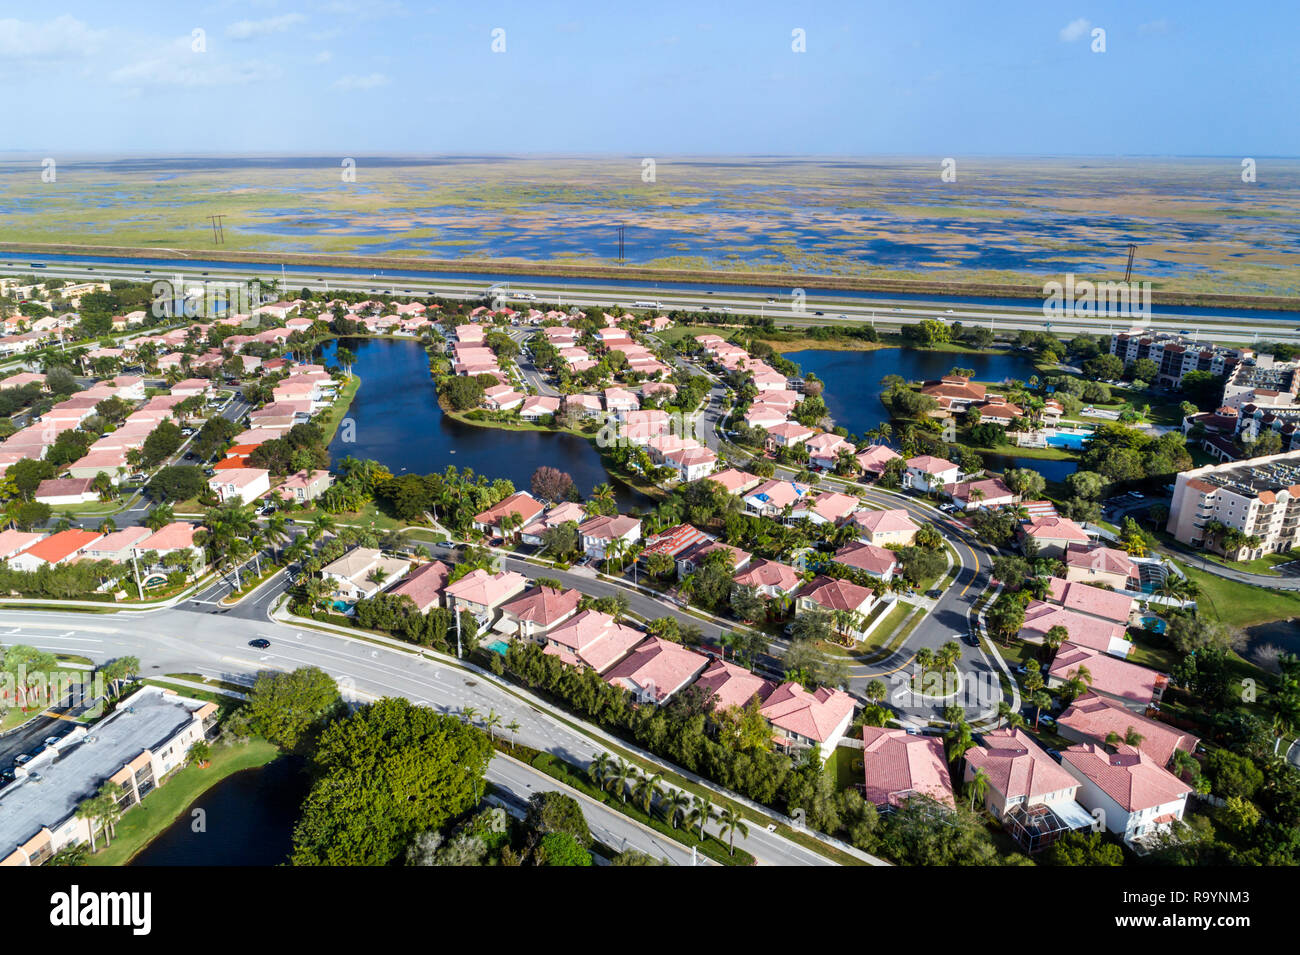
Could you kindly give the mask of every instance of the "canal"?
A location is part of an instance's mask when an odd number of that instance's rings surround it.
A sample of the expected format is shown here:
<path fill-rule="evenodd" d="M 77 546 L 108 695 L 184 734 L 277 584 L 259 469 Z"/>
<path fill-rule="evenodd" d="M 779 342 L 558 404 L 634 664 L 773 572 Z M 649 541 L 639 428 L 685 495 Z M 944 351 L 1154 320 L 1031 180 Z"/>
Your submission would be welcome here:
<path fill-rule="evenodd" d="M 580 492 L 587 495 L 596 485 L 607 481 L 614 487 L 620 510 L 651 507 L 651 500 L 610 478 L 593 443 L 571 434 L 536 431 L 511 431 L 465 424 L 443 414 L 425 350 L 418 342 L 396 339 L 346 338 L 340 342 L 357 356 L 351 367 L 363 382 L 347 413 L 354 427 L 340 428 L 329 449 L 333 465 L 348 456 L 377 461 L 395 474 L 440 472 L 450 464 L 492 478 L 507 478 L 519 489 L 528 489 L 533 471 L 545 464 L 569 473 Z M 325 344 L 321 359 L 328 365 L 337 364 L 336 355 L 340 340 Z"/>
<path fill-rule="evenodd" d="M 292 832 L 310 783 L 303 759 L 283 756 L 266 765 L 232 774 L 198 797 L 179 817 L 132 860 L 132 866 L 271 866 L 286 862 L 292 845 Z M 203 810 L 203 832 L 194 832 L 194 810 Z"/>
<path fill-rule="evenodd" d="M 1039 372 L 1028 354 L 1011 352 L 961 353 L 917 349 L 885 348 L 868 351 L 831 350 L 807 350 L 787 353 L 783 356 L 799 366 L 803 374 L 815 374 L 825 384 L 824 399 L 834 421 L 859 437 L 890 418 L 881 400 L 882 378 L 895 373 L 908 381 L 938 379 L 955 367 L 971 369 L 975 380 L 985 382 L 1002 382 L 1009 379 L 1025 381 Z M 1037 471 L 1050 481 L 1060 481 L 1077 469 L 1074 460 L 1050 460 L 998 454 L 986 456 L 986 464 L 992 470 L 999 471 L 1011 467 L 1026 467 Z"/>

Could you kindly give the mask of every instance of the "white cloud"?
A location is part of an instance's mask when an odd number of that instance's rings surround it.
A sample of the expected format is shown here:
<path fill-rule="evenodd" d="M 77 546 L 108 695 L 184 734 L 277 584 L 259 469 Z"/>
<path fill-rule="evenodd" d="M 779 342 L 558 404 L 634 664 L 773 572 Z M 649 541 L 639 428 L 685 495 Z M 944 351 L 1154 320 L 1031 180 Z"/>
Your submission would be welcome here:
<path fill-rule="evenodd" d="M 313 57 L 313 63 L 322 64 L 330 62 L 333 58 L 333 53 L 329 50 L 322 50 Z"/>
<path fill-rule="evenodd" d="M 1075 42 L 1089 35 L 1091 24 L 1089 20 L 1085 18 L 1077 18 L 1062 28 L 1059 35 L 1062 42 L 1070 43 Z"/>
<path fill-rule="evenodd" d="M 245 20 L 237 22 L 228 27 L 226 31 L 226 37 L 233 39 L 249 39 L 266 36 L 285 31 L 305 21 L 307 17 L 297 13 L 292 13 L 260 20 Z"/>
<path fill-rule="evenodd" d="M 1171 30 L 1172 26 L 1171 22 L 1167 19 L 1162 18 L 1151 22 L 1139 25 L 1138 30 L 1139 34 L 1144 35 L 1167 35 Z"/>
<path fill-rule="evenodd" d="M 0 59 L 58 59 L 90 56 L 104 48 L 108 40 L 108 32 L 90 28 L 84 23 L 67 14 L 42 23 L 12 19 L 0 19 Z"/>
<path fill-rule="evenodd" d="M 275 64 L 259 60 L 226 61 L 210 53 L 198 54 L 192 51 L 189 39 L 185 38 L 144 54 L 129 58 L 128 62 L 109 73 L 109 80 L 116 84 L 134 87 L 205 87 L 245 85 L 278 79 L 282 71 Z"/>
<path fill-rule="evenodd" d="M 333 87 L 344 90 L 367 90 L 385 86 L 390 83 L 390 78 L 380 73 L 372 73 L 364 76 L 354 75 L 348 75 L 341 77 L 334 82 Z"/>

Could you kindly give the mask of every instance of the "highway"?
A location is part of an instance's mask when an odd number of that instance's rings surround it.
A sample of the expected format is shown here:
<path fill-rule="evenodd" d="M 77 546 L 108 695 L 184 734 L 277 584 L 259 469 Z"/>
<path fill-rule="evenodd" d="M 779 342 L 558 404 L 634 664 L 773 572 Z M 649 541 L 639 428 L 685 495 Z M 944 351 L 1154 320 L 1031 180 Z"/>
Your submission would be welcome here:
<path fill-rule="evenodd" d="M 516 307 L 631 307 L 635 300 L 659 301 L 663 310 L 682 310 L 703 313 L 770 316 L 779 323 L 809 324 L 866 323 L 899 326 L 934 319 L 987 326 L 992 330 L 1028 330 L 1070 334 L 1087 332 L 1107 335 L 1140 324 L 1149 331 L 1184 332 L 1227 343 L 1246 343 L 1261 340 L 1300 341 L 1300 311 L 1295 320 L 1227 314 L 1217 317 L 1162 308 L 1148 321 L 1120 315 L 1051 318 L 1039 302 L 993 307 L 957 302 L 937 296 L 932 300 L 851 297 L 813 288 L 800 298 L 793 289 L 779 296 L 741 286 L 722 288 L 716 291 L 683 289 L 661 284 L 566 285 L 552 277 L 513 277 L 509 282 L 510 303 Z M 41 256 L 24 257 L 8 252 L 0 262 L 0 274 L 38 274 L 79 280 L 110 279 L 149 282 L 181 277 L 183 284 L 245 280 L 252 276 L 270 285 L 283 279 L 290 295 L 304 287 L 318 292 L 349 292 L 469 300 L 481 299 L 493 284 L 482 280 L 390 276 L 368 270 L 330 274 L 253 264 L 232 267 L 207 264 L 192 266 L 185 263 L 95 264 L 93 259 L 65 263 L 53 262 L 38 270 L 29 265 Z"/>

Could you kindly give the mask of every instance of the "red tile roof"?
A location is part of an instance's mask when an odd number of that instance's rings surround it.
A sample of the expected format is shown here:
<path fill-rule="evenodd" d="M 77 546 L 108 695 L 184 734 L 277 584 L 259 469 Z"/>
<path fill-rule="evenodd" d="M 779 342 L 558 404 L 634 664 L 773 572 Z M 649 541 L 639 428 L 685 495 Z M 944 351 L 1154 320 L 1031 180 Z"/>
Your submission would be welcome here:
<path fill-rule="evenodd" d="M 966 752 L 965 760 L 972 769 L 983 769 L 992 787 L 1006 798 L 1024 798 L 1032 802 L 1036 798 L 1077 787 L 1078 781 L 1049 756 L 1021 729 L 1000 728 L 983 734 L 983 742 Z"/>
<path fill-rule="evenodd" d="M 906 730 L 863 726 L 863 757 L 866 799 L 879 806 L 900 805 L 914 794 L 927 796 L 942 804 L 955 808 L 952 783 L 947 767 L 942 740 L 936 737 L 908 734 Z"/>
<path fill-rule="evenodd" d="M 1103 746 L 1093 743 L 1086 743 L 1067 748 L 1061 753 L 1063 764 L 1073 767 L 1078 773 L 1095 784 L 1126 811 L 1130 813 L 1171 803 L 1191 792 L 1190 787 L 1140 750 L 1121 744 L 1111 754 Z"/>
<path fill-rule="evenodd" d="M 761 707 L 762 715 L 776 727 L 818 742 L 826 742 L 847 716 L 851 716 L 855 706 L 854 698 L 841 691 L 822 687 L 811 693 L 797 683 L 787 682 L 775 688 Z"/>
<path fill-rule="evenodd" d="M 1162 767 L 1168 764 L 1175 750 L 1181 749 L 1189 753 L 1194 751 L 1199 739 L 1174 727 L 1137 714 L 1123 706 L 1092 693 L 1087 693 L 1077 699 L 1058 719 L 1058 725 L 1103 743 L 1111 731 L 1123 738 L 1131 726 L 1143 739 L 1138 748 Z"/>

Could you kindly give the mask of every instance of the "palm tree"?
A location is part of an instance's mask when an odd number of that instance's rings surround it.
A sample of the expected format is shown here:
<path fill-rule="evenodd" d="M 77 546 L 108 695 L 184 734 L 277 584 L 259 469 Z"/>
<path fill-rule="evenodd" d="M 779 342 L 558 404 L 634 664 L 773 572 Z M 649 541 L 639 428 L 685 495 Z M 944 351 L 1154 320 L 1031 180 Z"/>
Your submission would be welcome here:
<path fill-rule="evenodd" d="M 461 708 L 461 716 L 464 722 L 468 725 L 473 725 L 478 715 L 478 710 L 472 706 L 465 706 Z"/>
<path fill-rule="evenodd" d="M 266 520 L 263 527 L 263 537 L 275 547 L 276 560 L 279 561 L 281 557 L 281 550 L 280 545 L 291 536 L 287 526 L 287 516 L 282 511 L 274 511 Z"/>
<path fill-rule="evenodd" d="M 164 503 L 157 505 L 151 509 L 144 519 L 144 525 L 156 532 L 174 521 L 174 513 L 171 504 Z"/>
<path fill-rule="evenodd" d="M 96 825 L 101 816 L 101 802 L 96 796 L 82 800 L 77 806 L 75 812 L 76 818 L 87 821 L 87 828 L 89 833 L 90 847 L 92 853 L 96 851 L 95 835 Z"/>
<path fill-rule="evenodd" d="M 649 814 L 654 801 L 660 794 L 660 784 L 663 776 L 657 774 L 652 776 L 648 774 L 642 774 L 638 779 L 633 792 L 634 799 L 640 804 L 643 811 Z"/>
<path fill-rule="evenodd" d="M 684 817 L 689 809 L 691 802 L 686 793 L 678 789 L 669 789 L 661 799 L 661 807 L 666 819 L 673 829 L 677 828 L 679 817 Z"/>
<path fill-rule="evenodd" d="M 747 837 L 749 829 L 742 818 L 734 809 L 727 807 L 718 818 L 721 834 L 729 837 L 729 854 L 734 856 L 734 842 L 735 834 L 739 831 L 742 837 Z"/>
<path fill-rule="evenodd" d="M 484 726 L 489 732 L 490 739 L 495 740 L 495 728 L 502 724 L 502 717 L 495 712 L 495 709 L 490 711 L 484 722 Z"/>
<path fill-rule="evenodd" d="M 640 776 L 637 768 L 620 758 L 607 775 L 607 783 L 610 789 L 618 794 L 623 803 L 627 803 L 627 794 L 628 784 Z"/>
<path fill-rule="evenodd" d="M 1040 690 L 1032 694 L 1030 702 L 1035 706 L 1035 729 L 1038 730 L 1041 711 L 1045 708 L 1050 708 L 1052 703 L 1051 696 L 1045 691 Z"/>
<path fill-rule="evenodd" d="M 521 727 L 520 723 L 516 719 L 511 719 L 511 721 L 505 724 L 505 728 L 511 735 L 511 746 L 512 752 L 515 748 L 515 735 Z"/>
<path fill-rule="evenodd" d="M 594 784 L 598 787 L 604 789 L 606 781 L 614 765 L 613 759 L 607 754 L 601 752 L 592 762 L 588 768 L 588 774 Z"/>
<path fill-rule="evenodd" d="M 336 527 L 336 522 L 332 515 L 322 512 L 315 516 L 310 526 L 309 533 L 310 539 L 314 541 L 325 534 L 333 532 Z"/>
<path fill-rule="evenodd" d="M 977 799 L 982 801 L 986 795 L 989 783 L 989 778 L 983 768 L 977 768 L 968 784 L 971 796 L 971 810 L 973 811 L 975 803 Z"/>
<path fill-rule="evenodd" d="M 115 836 L 115 825 L 121 816 L 120 801 L 124 793 L 123 786 L 110 781 L 104 781 L 97 793 L 97 799 L 101 804 L 101 818 L 107 827 L 106 844 L 112 845 L 109 836 Z"/>
<path fill-rule="evenodd" d="M 692 829 L 698 825 L 700 841 L 705 838 L 705 828 L 708 822 L 718 819 L 718 815 L 715 809 L 707 797 L 695 796 L 692 800 L 692 807 L 686 818 Z"/>

